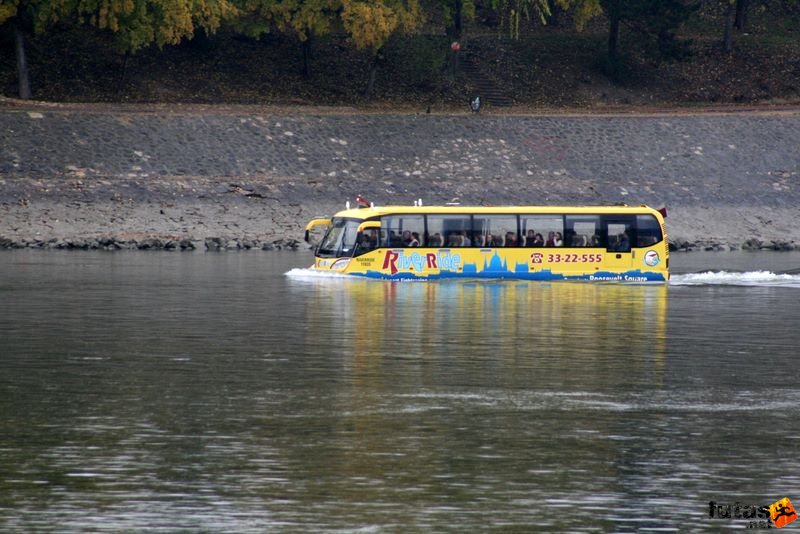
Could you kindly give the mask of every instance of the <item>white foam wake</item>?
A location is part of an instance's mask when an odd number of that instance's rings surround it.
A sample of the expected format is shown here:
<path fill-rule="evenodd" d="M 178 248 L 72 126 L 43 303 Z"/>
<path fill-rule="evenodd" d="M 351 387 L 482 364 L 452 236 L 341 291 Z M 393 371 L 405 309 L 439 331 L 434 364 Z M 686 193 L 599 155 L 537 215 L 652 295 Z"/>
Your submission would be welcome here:
<path fill-rule="evenodd" d="M 800 274 L 783 274 L 766 271 L 734 272 L 722 271 L 709 271 L 700 273 L 684 274 L 673 274 L 670 279 L 670 285 L 686 286 L 691 285 L 721 285 L 744 286 L 785 287 L 800 288 Z"/>
<path fill-rule="evenodd" d="M 339 279 L 339 280 L 352 278 L 351 276 L 329 271 L 322 271 L 309 268 L 294 268 L 284 273 L 286 277 L 297 279 L 306 279 L 310 280 L 329 279 Z"/>

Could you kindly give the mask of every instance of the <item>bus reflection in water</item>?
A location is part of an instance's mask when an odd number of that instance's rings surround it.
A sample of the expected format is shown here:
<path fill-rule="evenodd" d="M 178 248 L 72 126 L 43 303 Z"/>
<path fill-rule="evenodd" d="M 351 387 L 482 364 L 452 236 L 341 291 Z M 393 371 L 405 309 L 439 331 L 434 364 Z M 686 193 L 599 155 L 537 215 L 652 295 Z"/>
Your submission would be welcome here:
<path fill-rule="evenodd" d="M 354 371 L 380 374 L 380 362 L 400 356 L 419 360 L 461 357 L 507 364 L 508 377 L 539 383 L 542 362 L 561 363 L 547 366 L 548 380 L 569 380 L 570 369 L 579 366 L 584 369 L 608 364 L 595 358 L 598 352 L 624 360 L 630 371 L 626 379 L 633 379 L 635 373 L 663 373 L 667 342 L 666 321 L 668 287 L 664 285 L 586 284 L 532 284 L 521 280 L 498 283 L 448 281 L 438 284 L 379 284 L 367 280 L 327 279 L 300 282 L 314 284 L 313 298 L 308 299 L 306 324 L 329 324 L 324 330 L 309 328 L 306 343 L 328 346 L 331 352 L 351 361 Z M 599 372 L 597 376 L 613 376 Z"/>

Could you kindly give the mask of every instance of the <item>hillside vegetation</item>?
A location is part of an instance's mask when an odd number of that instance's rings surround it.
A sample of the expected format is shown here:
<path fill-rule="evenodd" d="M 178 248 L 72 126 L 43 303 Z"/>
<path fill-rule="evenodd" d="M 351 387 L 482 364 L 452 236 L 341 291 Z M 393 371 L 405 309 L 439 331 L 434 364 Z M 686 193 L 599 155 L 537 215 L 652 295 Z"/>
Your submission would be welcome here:
<path fill-rule="evenodd" d="M 88 25 L 56 24 L 39 33 L 24 33 L 32 99 L 61 102 L 87 102 L 328 105 L 386 109 L 440 110 L 467 109 L 467 101 L 476 94 L 487 94 L 486 107 L 512 105 L 511 109 L 592 108 L 627 106 L 698 106 L 740 104 L 800 104 L 800 14 L 790 1 L 773 5 L 752 2 L 744 31 L 733 28 L 728 52 L 723 39 L 726 22 L 724 3 L 709 2 L 674 30 L 673 41 L 680 44 L 679 53 L 653 53 L 653 40 L 632 24 L 621 24 L 617 56 L 610 61 L 608 47 L 609 18 L 600 14 L 578 32 L 572 12 L 554 12 L 545 25 L 534 17 L 512 33 L 502 20 L 479 11 L 460 28 L 460 51 L 452 52 L 452 28 L 434 18 L 410 32 L 395 32 L 379 48 L 353 46 L 353 37 L 339 27 L 308 41 L 288 32 L 273 32 L 254 37 L 224 26 L 210 36 L 201 31 L 175 45 L 150 45 L 134 51 L 121 49 L 114 33 Z M 18 95 L 13 19 L 0 27 L 0 92 L 9 98 Z"/>

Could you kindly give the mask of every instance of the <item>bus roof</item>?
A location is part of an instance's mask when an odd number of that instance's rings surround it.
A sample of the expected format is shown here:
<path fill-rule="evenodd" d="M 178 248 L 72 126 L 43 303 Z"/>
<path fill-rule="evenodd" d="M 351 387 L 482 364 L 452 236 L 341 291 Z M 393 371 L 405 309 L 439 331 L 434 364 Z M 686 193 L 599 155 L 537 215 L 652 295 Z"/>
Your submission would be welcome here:
<path fill-rule="evenodd" d="M 624 205 L 570 206 L 468 206 L 464 205 L 430 206 L 410 206 L 394 205 L 392 206 L 377 206 L 348 209 L 335 213 L 335 217 L 352 218 L 364 220 L 376 217 L 395 214 L 424 214 L 467 215 L 474 214 L 497 215 L 521 215 L 552 214 L 556 215 L 565 214 L 575 215 L 584 214 L 600 215 L 617 214 L 652 214 L 661 218 L 661 212 L 645 205 L 633 206 Z"/>

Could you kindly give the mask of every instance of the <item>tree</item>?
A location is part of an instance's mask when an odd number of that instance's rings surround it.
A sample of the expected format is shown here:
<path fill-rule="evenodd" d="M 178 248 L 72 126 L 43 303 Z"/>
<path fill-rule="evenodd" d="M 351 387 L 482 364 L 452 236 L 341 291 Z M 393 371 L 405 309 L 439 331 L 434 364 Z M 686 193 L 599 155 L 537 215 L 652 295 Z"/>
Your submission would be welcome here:
<path fill-rule="evenodd" d="M 680 40 L 675 32 L 700 8 L 700 3 L 693 0 L 640 0 L 628 2 L 627 23 L 648 56 L 658 61 L 680 60 L 689 55 L 688 41 Z"/>
<path fill-rule="evenodd" d="M 191 39 L 198 27 L 213 33 L 225 19 L 237 12 L 229 0 L 0 0 L 0 24 L 14 18 L 14 26 L 20 98 L 30 98 L 30 92 L 24 43 L 24 30 L 29 29 L 38 34 L 44 33 L 55 22 L 78 24 L 85 23 L 114 33 L 120 50 L 130 54 L 146 46 L 156 44 L 161 47 L 167 44 L 177 44 L 184 39 Z"/>
<path fill-rule="evenodd" d="M 152 44 L 159 46 L 178 44 L 184 39 L 192 39 L 197 29 L 202 28 L 208 33 L 213 33 L 218 29 L 222 21 L 235 15 L 237 11 L 234 5 L 228 0 L 72 0 L 77 2 L 76 9 L 78 17 L 84 22 L 102 29 L 109 30 L 115 34 L 119 48 L 123 51 L 132 53 Z"/>
<path fill-rule="evenodd" d="M 608 54 L 609 62 L 613 69 L 618 61 L 618 52 L 620 28 L 622 24 L 631 30 L 648 55 L 658 60 L 671 59 L 679 59 L 688 53 L 685 44 L 677 39 L 675 32 L 700 6 L 683 0 L 598 0 L 609 21 Z"/>
<path fill-rule="evenodd" d="M 507 25 L 510 36 L 514 39 L 519 39 L 520 35 L 520 28 L 522 20 L 530 20 L 535 16 L 542 24 L 546 24 L 547 19 L 552 13 L 551 4 L 566 9 L 573 3 L 573 0 L 492 0 L 491 3 L 493 9 L 497 11 L 503 24 Z"/>
<path fill-rule="evenodd" d="M 736 0 L 724 0 L 726 6 L 724 18 L 725 18 L 725 22 L 723 40 L 723 47 L 726 53 L 732 52 L 733 48 L 733 32 L 735 24 Z"/>
<path fill-rule="evenodd" d="M 462 37 L 464 17 L 473 20 L 475 16 L 475 4 L 474 0 L 442 0 L 443 12 L 446 24 L 446 34 L 452 39 L 457 40 Z"/>
<path fill-rule="evenodd" d="M 573 14 L 573 19 L 577 30 L 582 31 L 589 20 L 602 14 L 603 10 L 600 4 L 599 0 L 572 0 L 566 7 L 572 8 Z"/>
<path fill-rule="evenodd" d="M 411 32 L 415 30 L 421 25 L 423 18 L 419 5 L 418 0 L 410 0 L 406 2 L 399 0 L 342 0 L 343 9 L 341 15 L 343 25 L 353 44 L 360 49 L 380 50 L 391 35 L 398 31 Z"/>
<path fill-rule="evenodd" d="M 328 34 L 341 9 L 342 4 L 341 0 L 245 0 L 240 3 L 240 16 L 234 25 L 241 32 L 254 38 L 270 32 L 274 28 L 281 32 L 295 36 L 302 43 L 303 55 L 303 75 L 308 78 L 311 74 L 311 67 L 310 63 L 313 43 L 314 38 Z"/>
<path fill-rule="evenodd" d="M 0 25 L 9 21 L 13 28 L 18 84 L 18 94 L 20 98 L 28 100 L 31 96 L 30 81 L 27 57 L 25 49 L 25 34 L 33 30 L 38 33 L 42 33 L 49 25 L 58 21 L 71 8 L 70 0 L 0 0 Z"/>
<path fill-rule="evenodd" d="M 365 94 L 370 95 L 373 89 L 377 68 L 383 56 L 382 48 L 391 35 L 400 32 L 410 33 L 416 30 L 423 23 L 423 16 L 418 0 L 409 0 L 405 2 L 401 0 L 342 0 L 343 9 L 341 15 L 341 20 L 350 40 L 356 48 L 370 50 L 372 54 L 372 60 Z"/>
<path fill-rule="evenodd" d="M 607 54 L 609 63 L 615 70 L 618 60 L 618 53 L 620 26 L 624 11 L 624 7 L 623 0 L 598 0 L 609 21 L 609 30 L 607 44 Z"/>
<path fill-rule="evenodd" d="M 18 86 L 18 96 L 22 99 L 30 99 L 31 95 L 30 82 L 26 56 L 23 31 L 18 21 L 14 21 L 14 34 L 15 52 L 17 68 Z"/>
<path fill-rule="evenodd" d="M 747 32 L 747 23 L 749 3 L 748 0 L 736 0 L 736 14 L 735 25 L 737 29 L 743 32 Z"/>

